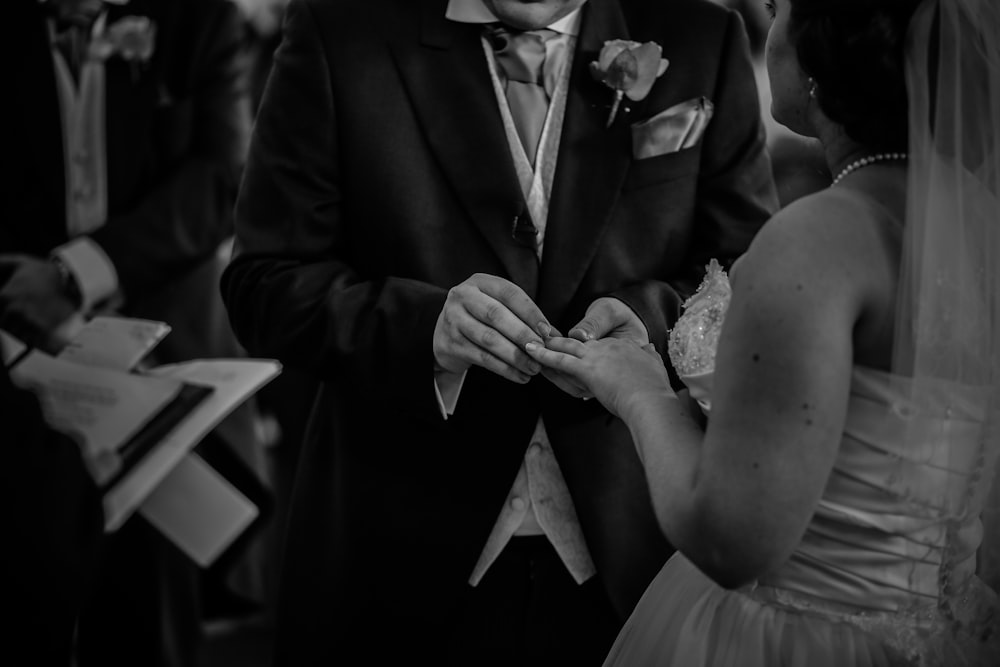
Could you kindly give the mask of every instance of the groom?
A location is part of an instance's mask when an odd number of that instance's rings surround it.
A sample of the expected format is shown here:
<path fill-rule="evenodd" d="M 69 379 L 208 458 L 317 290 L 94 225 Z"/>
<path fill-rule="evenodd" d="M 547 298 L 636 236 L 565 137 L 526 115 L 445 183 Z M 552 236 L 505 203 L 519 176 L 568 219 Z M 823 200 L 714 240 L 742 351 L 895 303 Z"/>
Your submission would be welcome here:
<path fill-rule="evenodd" d="M 308 369 L 322 380 L 302 457 L 290 521 L 278 624 L 277 665 L 312 665 L 361 658 L 368 664 L 401 664 L 431 660 L 453 664 L 598 664 L 643 590 L 671 552 L 653 516 L 643 472 L 626 428 L 562 377 L 543 377 L 522 346 L 556 331 L 582 336 L 629 336 L 663 349 L 683 298 L 695 288 L 710 257 L 729 262 L 743 251 L 775 203 L 744 28 L 736 15 L 704 0 L 360 0 L 352 2 L 292 0 L 257 123 L 237 210 L 237 251 L 222 281 L 234 329 L 250 351 Z M 606 40 L 657 42 L 670 64 L 647 94 L 633 88 L 613 113 L 614 92 L 590 72 Z"/>

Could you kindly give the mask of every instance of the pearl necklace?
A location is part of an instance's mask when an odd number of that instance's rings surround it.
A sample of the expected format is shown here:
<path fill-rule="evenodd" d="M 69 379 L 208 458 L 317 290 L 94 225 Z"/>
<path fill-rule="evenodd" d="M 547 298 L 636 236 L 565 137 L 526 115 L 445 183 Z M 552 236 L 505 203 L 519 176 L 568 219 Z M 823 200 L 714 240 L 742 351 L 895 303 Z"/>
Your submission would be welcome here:
<path fill-rule="evenodd" d="M 856 160 L 845 167 L 833 180 L 832 185 L 837 185 L 841 180 L 854 171 L 861 168 L 880 161 L 900 161 L 908 159 L 908 154 L 904 152 L 894 152 L 892 153 L 879 153 Z"/>

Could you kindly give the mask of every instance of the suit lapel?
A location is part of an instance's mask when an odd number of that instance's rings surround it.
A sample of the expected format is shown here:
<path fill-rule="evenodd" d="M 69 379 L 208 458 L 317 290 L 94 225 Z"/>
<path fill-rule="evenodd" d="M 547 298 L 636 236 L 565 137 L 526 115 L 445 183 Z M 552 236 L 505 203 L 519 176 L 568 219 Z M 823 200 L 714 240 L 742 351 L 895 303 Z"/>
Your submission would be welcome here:
<path fill-rule="evenodd" d="M 481 29 L 477 26 L 454 23 L 445 19 L 446 2 L 440 0 L 423 1 L 419 45 L 404 37 L 391 44 L 393 55 L 420 123 L 431 147 L 462 204 L 497 255 L 511 279 L 534 297 L 539 267 L 533 250 L 517 243 L 513 236 L 514 221 L 525 209 L 524 199 L 516 175 L 480 39 Z"/>
<path fill-rule="evenodd" d="M 631 141 L 627 115 L 620 112 L 612 128 L 605 127 L 613 95 L 611 90 L 593 79 L 589 70 L 590 62 L 596 60 L 604 42 L 613 39 L 629 39 L 626 21 L 617 0 L 589 0 L 585 6 L 582 27 L 575 55 L 546 231 L 545 250 L 539 286 L 538 304 L 551 320 L 558 321 L 577 289 L 601 241 L 631 159 Z"/>
<path fill-rule="evenodd" d="M 156 102 L 157 84 L 165 54 L 170 48 L 170 31 L 162 17 L 150 12 L 149 3 L 139 0 L 132 0 L 125 6 L 109 6 L 106 26 L 110 26 L 125 16 L 147 16 L 156 25 L 156 40 L 151 61 L 144 63 L 130 63 L 119 57 L 111 57 L 105 61 L 105 134 L 108 171 L 107 175 L 109 207 L 113 211 L 120 200 L 119 195 L 131 189 L 126 183 L 134 183 L 134 174 L 130 172 L 137 162 L 136 142 L 142 142 L 148 135 Z"/>
<path fill-rule="evenodd" d="M 10 127 L 8 131 L 21 132 L 32 138 L 32 149 L 29 159 L 34 162 L 34 173 L 38 175 L 38 186 L 48 204 L 46 210 L 59 213 L 48 220 L 34 222 L 52 226 L 47 237 L 60 240 L 65 238 L 65 183 L 62 128 L 59 102 L 46 18 L 38 2 L 23 5 L 30 15 L 23 21 L 14 23 L 21 25 L 25 46 L 20 63 L 8 69 L 15 78 L 14 88 L 17 92 L 11 96 L 10 103 L 21 107 L 16 127 Z"/>
<path fill-rule="evenodd" d="M 123 180 L 131 183 L 135 175 L 120 172 L 118 167 L 135 165 L 139 154 L 136 150 L 136 142 L 140 142 L 147 136 L 155 101 L 155 86 L 148 70 L 132 69 L 131 65 L 119 58 L 112 58 L 105 63 L 105 133 L 109 205 L 115 200 Z"/>

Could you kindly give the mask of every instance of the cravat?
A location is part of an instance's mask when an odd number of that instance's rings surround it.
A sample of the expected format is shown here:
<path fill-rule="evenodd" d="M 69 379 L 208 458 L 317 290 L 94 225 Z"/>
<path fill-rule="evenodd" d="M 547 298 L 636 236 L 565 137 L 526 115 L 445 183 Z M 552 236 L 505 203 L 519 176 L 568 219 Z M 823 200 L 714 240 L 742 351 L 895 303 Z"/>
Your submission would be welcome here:
<path fill-rule="evenodd" d="M 73 25 L 58 28 L 54 40 L 54 46 L 60 51 L 74 78 L 78 80 L 88 43 L 85 28 Z"/>
<path fill-rule="evenodd" d="M 490 41 L 494 49 L 497 65 L 506 78 L 505 92 L 513 121 L 529 161 L 534 164 L 537 149 L 546 117 L 549 101 L 544 85 L 545 40 L 555 33 L 551 30 L 517 31 L 498 24 L 490 28 Z"/>

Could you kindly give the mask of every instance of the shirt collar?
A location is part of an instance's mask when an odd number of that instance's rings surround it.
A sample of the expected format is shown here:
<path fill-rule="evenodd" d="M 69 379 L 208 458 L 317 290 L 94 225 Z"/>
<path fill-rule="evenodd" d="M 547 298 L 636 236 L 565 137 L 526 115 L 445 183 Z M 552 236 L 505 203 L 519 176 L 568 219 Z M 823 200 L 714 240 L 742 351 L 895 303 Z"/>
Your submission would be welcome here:
<path fill-rule="evenodd" d="M 449 0 L 446 12 L 446 19 L 461 23 L 493 23 L 499 21 L 496 17 L 484 3 L 483 0 Z M 547 28 L 556 32 L 574 36 L 578 34 L 579 30 L 582 5 L 568 15 L 550 24 Z"/>

